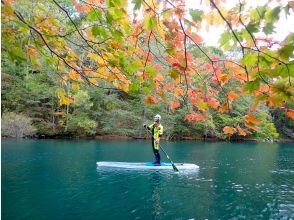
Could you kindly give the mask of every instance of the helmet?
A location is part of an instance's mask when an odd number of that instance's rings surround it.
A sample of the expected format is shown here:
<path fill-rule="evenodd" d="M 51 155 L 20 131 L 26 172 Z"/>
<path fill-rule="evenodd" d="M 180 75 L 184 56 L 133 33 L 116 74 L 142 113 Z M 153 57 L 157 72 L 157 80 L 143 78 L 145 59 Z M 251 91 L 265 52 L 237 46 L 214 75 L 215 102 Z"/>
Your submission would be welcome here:
<path fill-rule="evenodd" d="M 156 121 L 160 121 L 161 119 L 161 117 L 158 113 L 156 116 L 155 114 L 154 120 Z"/>

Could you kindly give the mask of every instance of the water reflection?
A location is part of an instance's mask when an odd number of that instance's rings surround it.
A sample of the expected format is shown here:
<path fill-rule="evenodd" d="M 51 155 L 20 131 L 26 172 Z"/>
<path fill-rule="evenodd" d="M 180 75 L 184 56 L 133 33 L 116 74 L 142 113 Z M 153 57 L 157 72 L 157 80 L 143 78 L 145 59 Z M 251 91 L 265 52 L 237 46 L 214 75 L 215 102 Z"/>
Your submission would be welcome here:
<path fill-rule="evenodd" d="M 150 177 L 151 185 L 151 195 L 153 208 L 152 215 L 152 219 L 158 219 L 162 211 L 160 195 L 160 185 L 162 178 L 159 172 L 157 171 L 158 172 L 153 172 L 150 174 L 151 178 Z"/>

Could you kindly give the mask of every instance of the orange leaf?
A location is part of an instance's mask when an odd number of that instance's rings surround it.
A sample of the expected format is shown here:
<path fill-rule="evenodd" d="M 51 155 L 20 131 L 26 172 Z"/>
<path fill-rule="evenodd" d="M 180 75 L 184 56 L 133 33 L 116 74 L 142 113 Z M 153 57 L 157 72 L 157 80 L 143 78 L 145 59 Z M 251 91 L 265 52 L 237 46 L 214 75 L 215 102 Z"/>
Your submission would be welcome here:
<path fill-rule="evenodd" d="M 155 78 L 154 78 L 157 82 L 161 82 L 165 79 L 164 78 L 162 74 L 157 74 Z"/>
<path fill-rule="evenodd" d="M 234 91 L 230 91 L 227 95 L 228 99 L 232 101 L 235 99 L 237 99 L 239 97 Z"/>
<path fill-rule="evenodd" d="M 229 80 L 229 78 L 227 74 L 221 74 L 221 77 L 220 75 L 219 79 L 221 83 L 221 87 L 222 86 Z"/>
<path fill-rule="evenodd" d="M 151 95 L 147 95 L 144 102 L 145 102 L 146 105 L 151 105 L 157 103 L 158 101 L 156 98 Z"/>
<path fill-rule="evenodd" d="M 189 37 L 190 37 L 195 43 L 200 44 L 202 43 L 202 39 L 198 34 L 194 33 L 192 35 L 191 33 Z"/>
<path fill-rule="evenodd" d="M 180 106 L 180 102 L 178 101 L 174 101 L 170 103 L 171 109 L 173 110 L 179 107 Z"/>
<path fill-rule="evenodd" d="M 294 110 L 290 109 L 286 109 L 285 111 L 288 117 L 290 117 L 293 121 L 294 119 Z"/>
<path fill-rule="evenodd" d="M 261 121 L 259 119 L 255 118 L 253 114 L 249 114 L 245 116 L 245 119 L 247 123 L 251 123 L 256 124 L 254 123 L 258 123 Z"/>
<path fill-rule="evenodd" d="M 245 126 L 254 130 L 257 131 L 258 129 L 254 123 L 250 122 L 245 122 L 244 124 Z"/>
<path fill-rule="evenodd" d="M 210 98 L 207 102 L 210 107 L 214 109 L 217 109 L 220 104 L 219 103 L 216 99 L 212 98 Z"/>
<path fill-rule="evenodd" d="M 186 115 L 185 119 L 189 121 L 189 122 L 194 121 L 205 121 L 207 120 L 203 115 L 196 113 L 193 111 L 191 111 L 190 114 Z"/>
<path fill-rule="evenodd" d="M 174 96 L 183 95 L 184 94 L 184 90 L 179 88 L 175 88 L 177 89 L 174 89 Z"/>
<path fill-rule="evenodd" d="M 169 91 L 173 89 L 173 84 L 167 84 L 165 87 L 167 91 Z"/>
<path fill-rule="evenodd" d="M 77 71 L 73 70 L 69 72 L 68 75 L 72 80 L 77 81 L 80 79 L 80 75 L 75 72 Z"/>
<path fill-rule="evenodd" d="M 161 65 L 157 64 L 155 66 L 154 64 L 154 69 L 158 71 L 160 71 L 162 69 Z"/>
<path fill-rule="evenodd" d="M 237 129 L 240 135 L 244 136 L 248 135 L 247 134 L 238 124 Z"/>
<path fill-rule="evenodd" d="M 54 112 L 53 115 L 56 116 L 61 116 L 65 113 L 63 112 Z"/>
<path fill-rule="evenodd" d="M 235 133 L 235 128 L 229 126 L 225 126 L 223 129 L 223 133 L 226 134 L 230 134 L 231 135 Z"/>

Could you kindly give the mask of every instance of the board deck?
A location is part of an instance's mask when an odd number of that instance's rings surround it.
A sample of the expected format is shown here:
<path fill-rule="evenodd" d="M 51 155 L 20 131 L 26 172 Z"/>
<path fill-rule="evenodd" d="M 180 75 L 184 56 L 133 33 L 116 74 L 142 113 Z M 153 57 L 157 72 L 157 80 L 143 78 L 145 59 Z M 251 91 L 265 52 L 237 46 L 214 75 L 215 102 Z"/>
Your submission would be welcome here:
<path fill-rule="evenodd" d="M 121 168 L 128 169 L 147 169 L 145 170 L 151 169 L 162 170 L 160 169 L 167 170 L 173 170 L 172 164 L 170 163 L 161 163 L 161 165 L 159 166 L 154 165 L 150 162 L 144 163 L 140 163 L 122 162 L 97 162 L 97 167 Z M 195 165 L 197 164 L 185 163 L 175 163 L 175 166 L 180 170 L 195 170 L 199 169 L 199 166 Z"/>

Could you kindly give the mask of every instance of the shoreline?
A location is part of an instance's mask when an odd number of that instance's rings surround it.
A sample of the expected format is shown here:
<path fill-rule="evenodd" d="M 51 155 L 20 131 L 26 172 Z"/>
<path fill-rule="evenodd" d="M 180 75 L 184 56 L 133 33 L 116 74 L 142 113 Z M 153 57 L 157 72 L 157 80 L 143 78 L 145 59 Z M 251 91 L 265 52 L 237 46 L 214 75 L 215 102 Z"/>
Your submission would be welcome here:
<path fill-rule="evenodd" d="M 20 139 L 13 138 L 7 137 L 1 137 L 2 140 L 7 140 L 11 139 L 16 140 L 23 140 L 32 139 L 40 140 L 44 139 L 61 140 L 113 140 L 117 141 L 122 140 L 150 140 L 150 138 L 148 137 L 137 137 L 120 135 L 108 134 L 103 134 L 105 135 L 86 136 L 82 137 L 76 136 L 77 137 L 71 136 L 50 136 L 44 137 L 46 136 L 27 137 Z M 232 138 L 229 140 L 222 139 L 214 137 L 207 138 L 182 136 L 180 137 L 176 137 L 171 139 L 163 138 L 162 139 L 162 140 L 169 141 L 193 141 L 214 142 L 254 142 L 259 143 L 257 142 L 264 143 L 294 143 L 293 139 L 286 138 L 282 138 L 276 141 L 270 142 L 272 141 L 263 141 L 256 139 L 244 139 Z"/>

